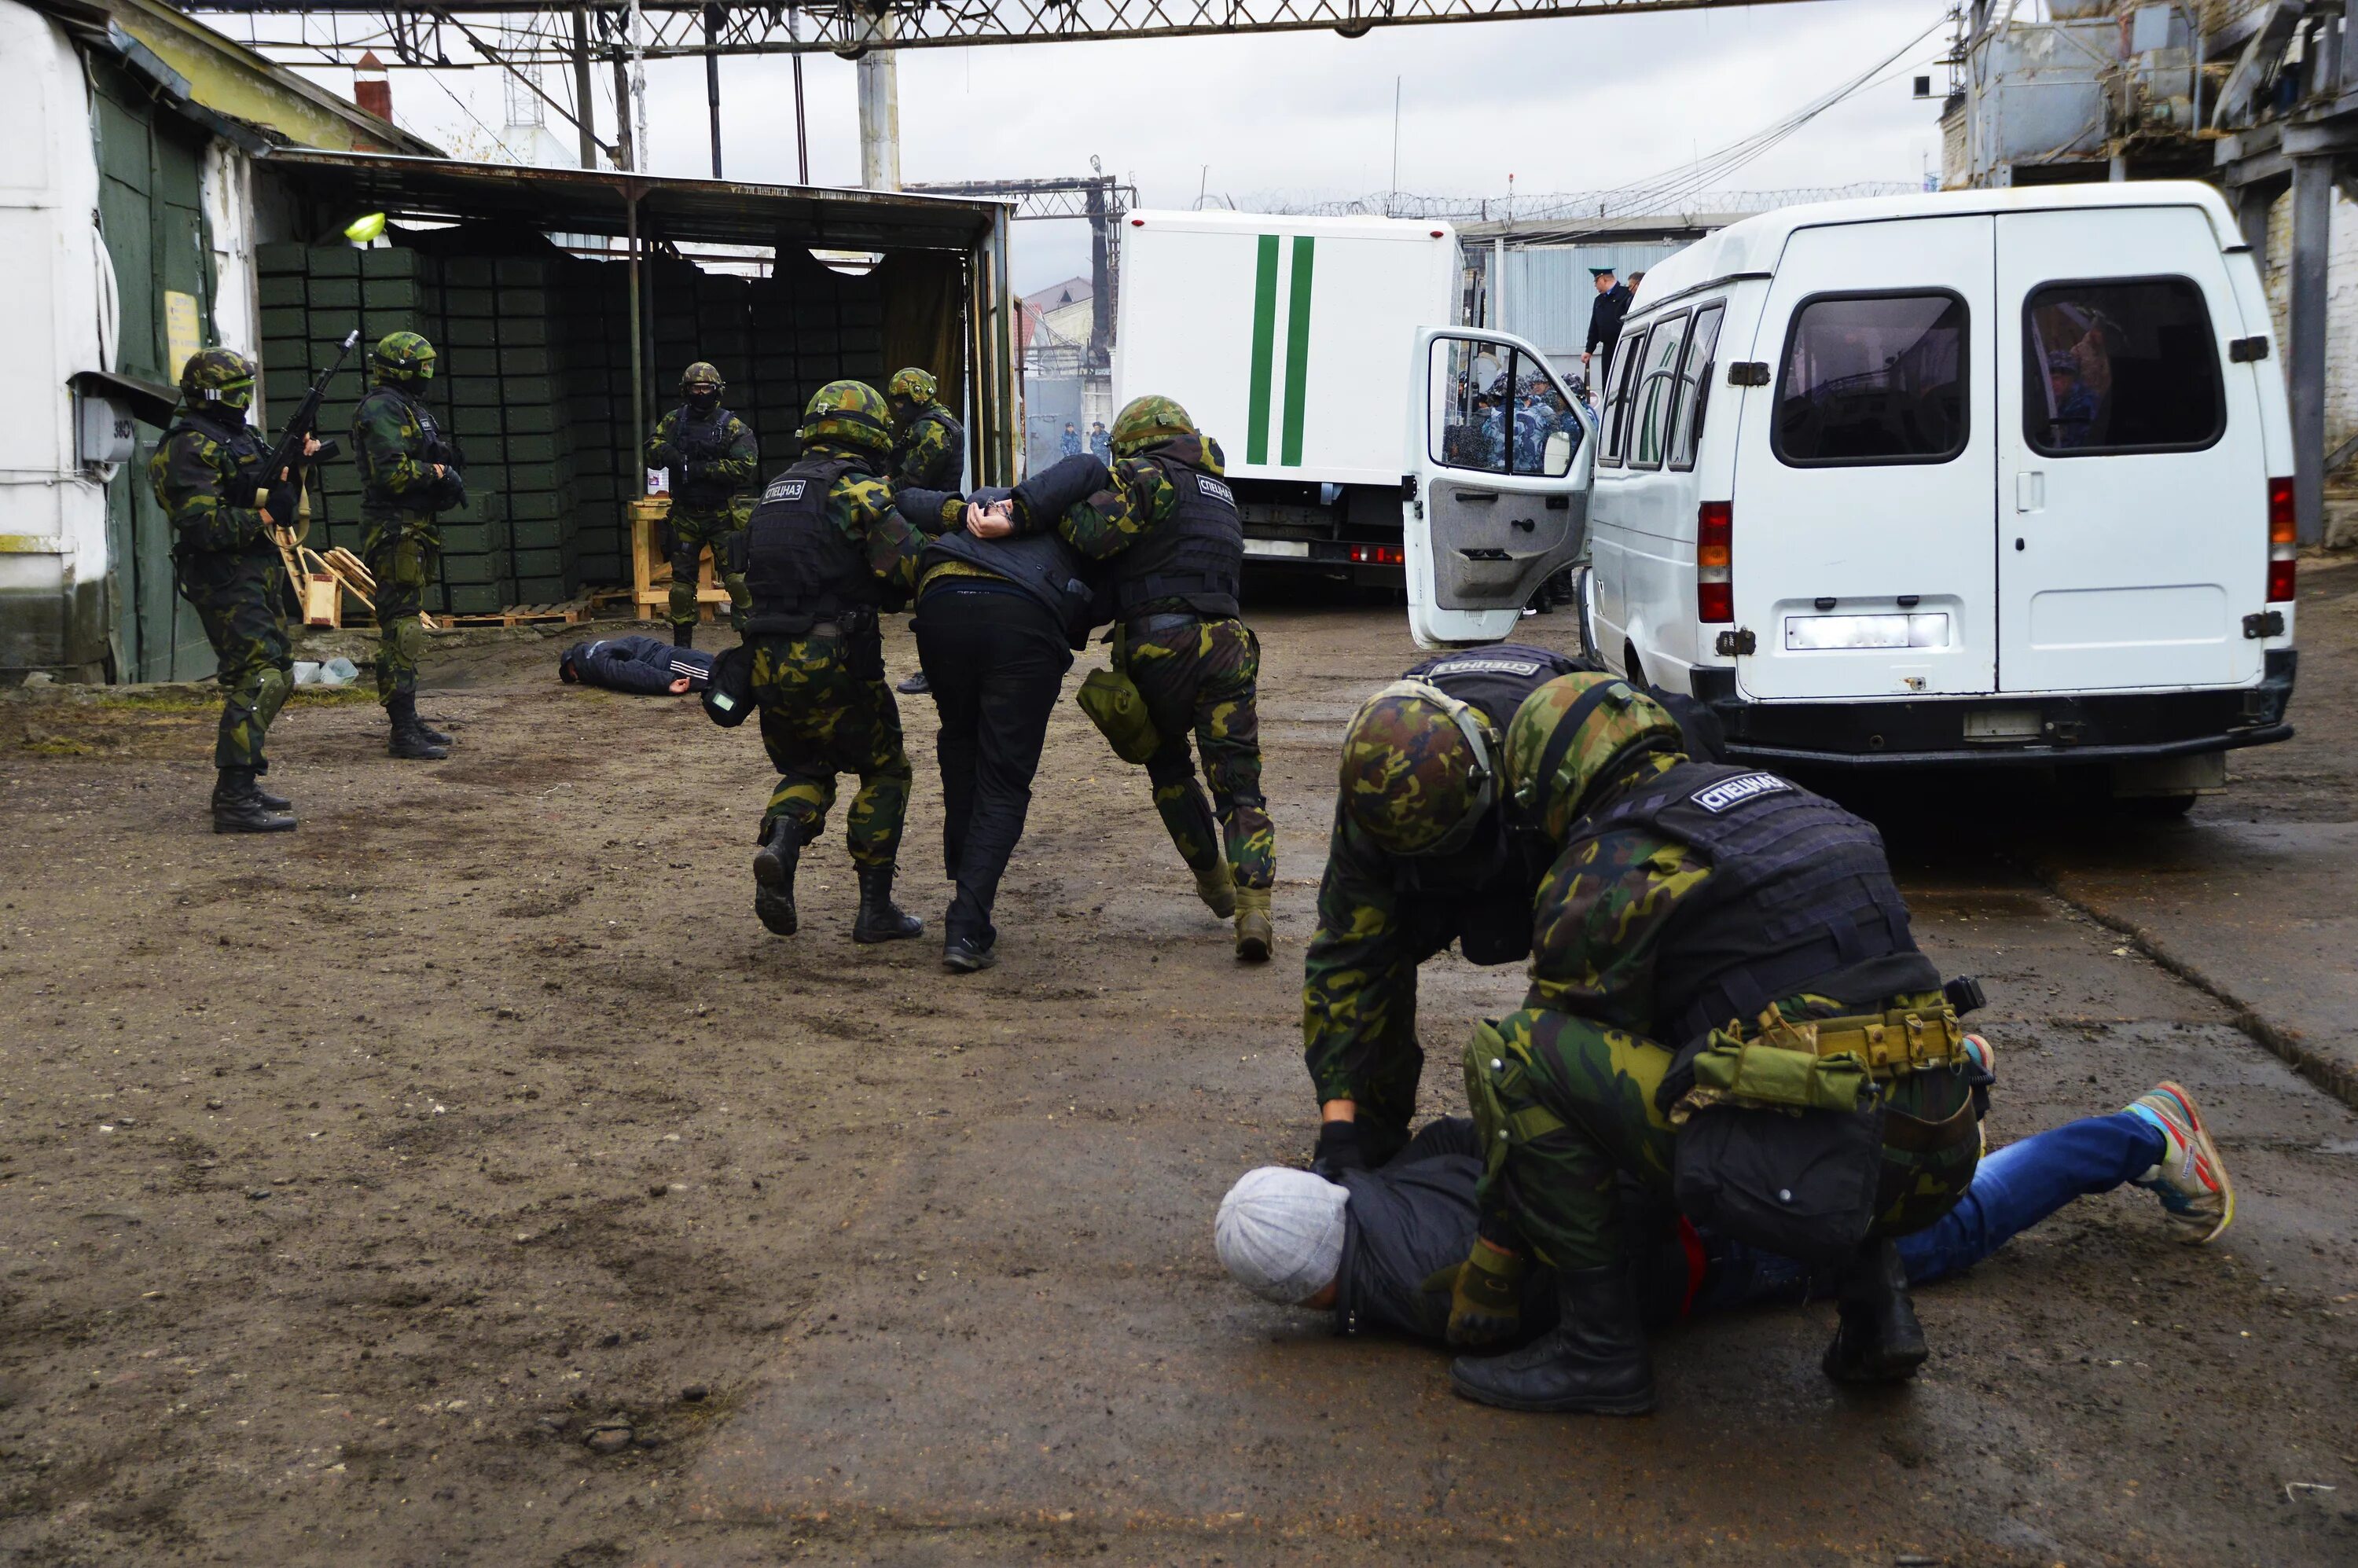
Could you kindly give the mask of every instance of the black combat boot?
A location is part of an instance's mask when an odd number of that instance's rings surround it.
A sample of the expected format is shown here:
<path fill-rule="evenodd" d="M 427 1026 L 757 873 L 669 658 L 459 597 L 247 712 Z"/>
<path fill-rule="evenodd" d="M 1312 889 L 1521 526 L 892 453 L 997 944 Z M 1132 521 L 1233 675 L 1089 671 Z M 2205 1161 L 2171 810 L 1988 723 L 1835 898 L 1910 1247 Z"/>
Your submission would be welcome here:
<path fill-rule="evenodd" d="M 421 716 L 416 716 L 416 730 L 425 739 L 434 744 L 447 749 L 454 743 L 454 738 L 449 734 L 439 730 Z"/>
<path fill-rule="evenodd" d="M 1886 1239 L 1866 1244 L 1844 1269 L 1837 1288 L 1838 1326 L 1821 1365 L 1826 1375 L 1837 1381 L 1856 1383 L 1898 1382 L 1911 1378 L 1929 1357 L 1929 1347 L 1912 1303 L 1904 1265 L 1895 1241 Z"/>
<path fill-rule="evenodd" d="M 1651 1411 L 1655 1403 L 1650 1357 L 1634 1283 L 1628 1269 L 1617 1265 L 1558 1273 L 1560 1324 L 1555 1329 L 1517 1351 L 1487 1358 L 1461 1357 L 1453 1363 L 1450 1379 L 1456 1393 L 1478 1402 L 1518 1411 L 1632 1415 Z"/>
<path fill-rule="evenodd" d="M 416 760 L 441 760 L 449 755 L 446 748 L 429 739 L 417 719 L 414 692 L 395 692 L 386 705 L 391 728 L 387 753 L 395 758 Z"/>
<path fill-rule="evenodd" d="M 690 649 L 694 648 L 694 624 L 690 623 L 675 623 L 673 630 L 673 645 L 677 648 Z"/>
<path fill-rule="evenodd" d="M 752 861 L 757 884 L 755 903 L 756 915 L 769 931 L 781 935 L 793 935 L 798 929 L 798 917 L 794 899 L 794 884 L 802 840 L 798 824 L 783 816 L 771 817 L 765 826 L 762 847 Z"/>
<path fill-rule="evenodd" d="M 256 786 L 254 770 L 240 768 L 220 769 L 211 805 L 215 833 L 264 833 L 293 830 L 297 825 L 295 816 L 276 815 L 266 806 Z"/>
<path fill-rule="evenodd" d="M 258 773 L 255 776 L 254 793 L 260 805 L 267 810 L 275 812 L 285 812 L 290 809 L 292 803 L 290 799 L 276 795 L 261 785 Z"/>
<path fill-rule="evenodd" d="M 915 937 L 924 934 L 923 921 L 902 911 L 892 901 L 891 893 L 895 867 L 889 865 L 878 867 L 856 866 L 860 897 L 853 932 L 855 943 L 872 944 Z"/>

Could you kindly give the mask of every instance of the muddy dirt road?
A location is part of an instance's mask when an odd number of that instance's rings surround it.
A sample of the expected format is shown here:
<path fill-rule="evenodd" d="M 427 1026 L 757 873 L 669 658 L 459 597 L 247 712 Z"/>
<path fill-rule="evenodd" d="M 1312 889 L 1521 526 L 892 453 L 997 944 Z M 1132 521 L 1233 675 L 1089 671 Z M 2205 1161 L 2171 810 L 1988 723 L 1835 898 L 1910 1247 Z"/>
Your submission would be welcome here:
<path fill-rule="evenodd" d="M 1306 1152 L 1309 1101 L 1298 1058 L 1298 976 L 1343 719 L 1413 656 L 1396 612 L 1293 610 L 1263 613 L 1268 785 L 1280 834 L 1279 961 L 1239 968 L 1160 834 L 1143 786 L 1065 706 L 1001 908 L 1001 967 L 952 979 L 929 942 L 856 950 L 838 822 L 805 861 L 804 935 L 774 940 L 752 920 L 747 861 L 768 774 L 751 730 L 716 731 L 692 705 L 560 688 L 541 640 L 437 651 L 426 708 L 460 738 L 446 764 L 390 763 L 372 706 L 298 702 L 273 739 L 302 830 L 258 841 L 206 831 L 207 711 L 0 708 L 0 1557 L 26 1563 L 2345 1563 L 2358 1559 L 2358 1118 L 2250 1041 L 2227 1009 L 2058 900 L 1948 810 L 1887 814 L 1928 947 L 1988 983 L 2002 1077 L 1990 1130 L 2002 1141 L 2180 1077 L 2210 1106 L 2243 1194 L 2239 1224 L 2215 1249 L 2173 1246 L 2145 1194 L 2087 1199 L 1923 1303 L 1936 1358 L 1913 1388 L 1861 1400 L 1821 1379 L 1825 1307 L 1699 1322 L 1660 1346 L 1661 1411 L 1643 1422 L 1518 1418 L 1454 1400 L 1436 1350 L 1341 1339 L 1228 1285 L 1208 1244 L 1217 1197 L 1243 1168 Z M 2354 599 L 2312 589 L 2298 741 L 2249 770 L 2311 821 L 2351 817 Z M 1520 995 L 1517 975 L 1445 960 L 1426 970 L 1429 1108 L 1451 1108 L 1461 1029 Z M 938 921 L 938 793 L 923 698 L 907 707 L 919 781 L 903 860 L 904 901 Z M 2234 796 L 2176 826 L 2115 830 L 2176 843 L 2236 818 Z"/>

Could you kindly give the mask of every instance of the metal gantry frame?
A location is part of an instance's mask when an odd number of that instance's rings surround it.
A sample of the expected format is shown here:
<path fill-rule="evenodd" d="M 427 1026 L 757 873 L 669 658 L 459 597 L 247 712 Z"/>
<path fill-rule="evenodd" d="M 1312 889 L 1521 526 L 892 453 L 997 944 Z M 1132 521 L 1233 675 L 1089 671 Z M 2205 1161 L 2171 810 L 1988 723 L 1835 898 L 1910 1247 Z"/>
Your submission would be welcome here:
<path fill-rule="evenodd" d="M 1135 185 L 1100 171 L 1087 177 L 910 184 L 906 189 L 931 194 L 1012 199 L 1014 221 L 1085 220 L 1090 224 L 1092 242 L 1092 321 L 1086 362 L 1088 369 L 1103 369 L 1110 364 L 1113 314 L 1118 287 L 1118 250 L 1114 243 L 1114 231 L 1123 214 L 1140 203 Z"/>

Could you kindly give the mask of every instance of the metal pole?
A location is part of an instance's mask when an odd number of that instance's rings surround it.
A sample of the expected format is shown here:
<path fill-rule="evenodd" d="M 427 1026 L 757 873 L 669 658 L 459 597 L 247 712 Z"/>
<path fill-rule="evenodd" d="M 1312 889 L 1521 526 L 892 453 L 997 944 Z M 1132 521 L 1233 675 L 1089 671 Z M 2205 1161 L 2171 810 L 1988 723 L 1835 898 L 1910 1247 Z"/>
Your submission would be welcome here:
<path fill-rule="evenodd" d="M 805 101 L 803 59 L 800 51 L 792 54 L 792 66 L 798 164 L 798 184 L 808 186 L 810 179 Z M 799 40 L 799 11 L 789 11 L 788 16 L 789 38 Z"/>
<path fill-rule="evenodd" d="M 718 5 L 708 5 L 704 11 L 704 27 L 708 49 L 705 57 L 709 119 L 711 173 L 716 180 L 722 178 L 722 151 L 720 116 L 720 97 L 718 49 L 721 13 Z"/>
<path fill-rule="evenodd" d="M 630 0 L 629 32 L 633 56 L 631 78 L 635 161 L 640 169 L 651 167 L 651 147 L 645 99 L 644 47 L 645 28 L 640 0 Z"/>
<path fill-rule="evenodd" d="M 632 328 L 631 343 L 633 434 L 629 443 L 630 449 L 637 453 L 648 429 L 646 416 L 641 308 L 641 248 L 638 220 L 638 197 L 634 188 L 627 192 L 628 278 Z M 645 491 L 644 460 L 633 459 L 633 468 L 640 477 L 633 491 L 633 498 L 644 498 Z"/>
<path fill-rule="evenodd" d="M 901 183 L 897 127 L 897 50 L 871 48 L 857 62 L 859 123 L 861 143 L 861 185 L 870 189 L 898 190 Z M 890 11 L 882 11 L 871 18 L 869 38 L 887 40 L 894 37 L 895 19 Z"/>
<path fill-rule="evenodd" d="M 629 106 L 630 100 L 628 70 L 625 51 L 619 41 L 613 49 L 611 59 L 616 120 L 616 145 L 619 166 L 625 170 L 636 170 L 638 158 Z"/>
<path fill-rule="evenodd" d="M 586 7 L 577 6 L 573 12 L 573 67 L 579 160 L 583 169 L 594 169 L 596 166 L 597 146 L 594 131 L 594 106 L 592 97 L 588 13 Z"/>
<path fill-rule="evenodd" d="M 1010 208 L 995 209 L 990 249 L 992 303 L 994 322 L 991 373 L 998 387 L 999 429 L 993 434 L 994 471 L 985 483 L 1007 483 L 1012 481 L 1014 458 L 1012 421 L 1017 401 L 1014 387 L 1013 339 L 1011 320 L 1011 291 L 1008 269 Z"/>
<path fill-rule="evenodd" d="M 2289 297 L 2289 383 L 2299 540 L 2307 545 L 2322 541 L 2322 492 L 2324 448 L 2329 229 L 2333 182 L 2332 156 L 2313 154 L 2294 158 L 2292 250 Z"/>
<path fill-rule="evenodd" d="M 1094 372 L 1109 363 L 1111 331 L 1110 222 L 1108 180 L 1102 180 L 1089 187 L 1086 201 L 1091 233 L 1092 285 L 1092 319 L 1086 369 Z"/>

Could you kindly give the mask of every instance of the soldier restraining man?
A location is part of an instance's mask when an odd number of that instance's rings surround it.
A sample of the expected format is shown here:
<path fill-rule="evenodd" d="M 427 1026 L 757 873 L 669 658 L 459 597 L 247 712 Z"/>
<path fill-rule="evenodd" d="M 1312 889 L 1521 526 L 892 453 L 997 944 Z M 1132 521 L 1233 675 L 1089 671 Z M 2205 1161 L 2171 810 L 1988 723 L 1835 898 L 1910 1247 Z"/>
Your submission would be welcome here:
<path fill-rule="evenodd" d="M 893 422 L 892 482 L 895 488 L 946 492 L 957 491 L 964 466 L 965 435 L 962 425 L 938 401 L 938 383 L 929 372 L 913 365 L 894 373 L 886 390 Z M 921 695 L 932 690 L 927 674 L 922 668 L 896 687 L 903 694 Z"/>
<path fill-rule="evenodd" d="M 817 837 L 836 796 L 838 773 L 857 773 L 861 784 L 846 816 L 846 838 L 860 889 L 853 940 L 871 944 L 918 936 L 924 925 L 894 905 L 891 889 L 913 774 L 895 701 L 884 678 L 879 612 L 912 589 L 925 540 L 893 507 L 892 491 L 882 478 L 892 447 L 885 398 L 866 384 L 846 380 L 823 386 L 807 406 L 801 460 L 769 482 L 734 548 L 752 599 L 743 638 L 765 748 L 780 776 L 763 814 L 754 863 L 756 914 L 770 931 L 785 936 L 799 929 L 794 883 L 802 848 Z"/>
<path fill-rule="evenodd" d="M 1200 433 L 1175 400 L 1150 395 L 1123 407 L 1112 430 L 1113 470 L 1083 454 L 1067 457 L 1016 493 L 1010 520 L 1015 532 L 1055 531 L 1085 558 L 1107 563 L 1116 616 L 1114 672 L 1134 685 L 1152 729 L 1146 763 L 1157 811 L 1195 880 L 1199 896 L 1218 917 L 1234 919 L 1238 957 L 1264 961 L 1272 946 L 1273 832 L 1261 792 L 1257 708 L 1259 642 L 1239 617 L 1242 526 L 1217 442 Z M 1192 732 L 1214 799 L 1206 803 L 1188 750 Z"/>
<path fill-rule="evenodd" d="M 215 654 L 224 700 L 213 757 L 218 779 L 210 803 L 216 833 L 286 831 L 297 827 L 287 799 L 262 790 L 257 781 L 268 769 L 264 745 L 271 722 L 291 692 L 289 643 L 280 604 L 282 561 L 270 530 L 293 523 L 301 482 L 297 473 L 263 474 L 271 449 L 247 420 L 257 371 L 253 360 L 218 346 L 191 354 L 181 373 L 181 406 L 148 463 L 148 481 L 176 535 L 172 555 L 178 590 L 196 611 Z M 317 440 L 306 440 L 306 456 L 318 450 Z"/>
<path fill-rule="evenodd" d="M 730 566 L 730 542 L 746 525 L 759 478 L 759 447 L 752 428 L 719 403 L 726 383 L 712 364 L 698 361 L 683 371 L 679 385 L 684 405 L 662 415 L 644 450 L 647 467 L 670 471 L 671 503 L 667 517 L 672 576 L 667 605 L 675 646 L 692 647 L 702 557 L 708 546 L 731 601 L 733 622 L 741 627 L 749 600 L 744 579 Z"/>
<path fill-rule="evenodd" d="M 374 607 L 380 631 L 376 674 L 379 695 L 389 719 L 388 753 L 399 759 L 438 760 L 447 757 L 452 737 L 422 722 L 416 712 L 416 693 L 422 649 L 424 594 L 438 579 L 441 538 L 438 513 L 465 504 L 466 490 L 458 457 L 421 397 L 435 371 L 436 350 L 416 331 L 396 331 L 382 339 L 371 351 L 372 388 L 355 410 L 352 449 L 362 480 L 363 559 L 376 584 Z"/>
<path fill-rule="evenodd" d="M 1503 773 L 1516 829 L 1548 864 L 1533 904 L 1531 987 L 1523 1009 L 1477 1028 L 1466 1054 L 1467 1090 L 1488 1156 L 1479 1235 L 1452 1282 L 1449 1341 L 1465 1351 L 1494 1350 L 1517 1339 L 1521 1281 L 1536 1262 L 1554 1270 L 1562 1319 L 1555 1330 L 1507 1355 L 1466 1355 L 1452 1367 L 1458 1393 L 1509 1409 L 1631 1414 L 1651 1409 L 1654 1387 L 1616 1192 L 1624 1175 L 1672 1196 L 1686 1217 L 1744 1243 L 1836 1271 L 1839 1327 L 1823 1366 L 1837 1380 L 1887 1381 L 1910 1377 L 1928 1355 L 1895 1239 L 1940 1220 L 1973 1180 L 1988 1076 L 1958 1022 L 1980 999 L 1970 979 L 1948 984 L 1917 948 L 1877 832 L 1866 822 L 1774 773 L 1690 761 L 1670 713 L 1617 676 L 1575 674 L 1549 683 L 1520 705 L 1507 734 Z"/>

